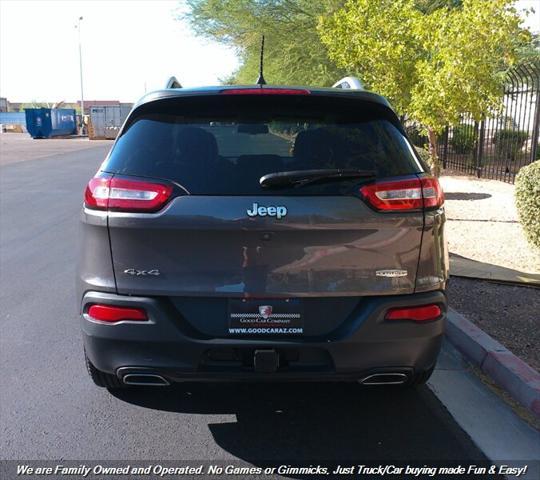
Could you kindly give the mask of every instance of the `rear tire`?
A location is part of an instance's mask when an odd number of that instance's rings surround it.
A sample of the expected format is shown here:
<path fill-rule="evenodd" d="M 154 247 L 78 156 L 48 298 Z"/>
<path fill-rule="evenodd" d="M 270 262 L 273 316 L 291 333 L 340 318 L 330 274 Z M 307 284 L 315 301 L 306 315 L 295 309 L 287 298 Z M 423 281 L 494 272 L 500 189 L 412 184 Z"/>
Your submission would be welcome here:
<path fill-rule="evenodd" d="M 118 389 L 126 387 L 115 375 L 109 374 L 101 371 L 96 368 L 90 361 L 87 356 L 85 351 L 85 361 L 88 372 L 91 378 L 95 385 L 106 388 L 111 389 Z"/>
<path fill-rule="evenodd" d="M 412 387 L 424 385 L 429 379 L 433 373 L 435 368 L 434 366 L 429 369 L 424 371 L 417 372 L 412 376 L 410 382 L 409 380 L 408 386 Z"/>

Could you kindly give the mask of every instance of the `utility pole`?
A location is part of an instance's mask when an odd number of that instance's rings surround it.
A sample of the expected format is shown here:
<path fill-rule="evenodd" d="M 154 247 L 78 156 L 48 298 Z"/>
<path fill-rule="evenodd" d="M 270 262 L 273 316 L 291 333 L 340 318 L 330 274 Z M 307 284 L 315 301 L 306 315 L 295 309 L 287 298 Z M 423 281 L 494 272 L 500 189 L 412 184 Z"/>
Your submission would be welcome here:
<path fill-rule="evenodd" d="M 84 134 L 83 133 L 84 123 L 84 104 L 83 81 L 83 76 L 82 55 L 81 32 L 81 21 L 84 19 L 81 15 L 78 20 L 78 24 L 74 27 L 78 29 L 78 38 L 79 56 L 80 78 L 81 102 L 81 116 L 80 135 Z"/>

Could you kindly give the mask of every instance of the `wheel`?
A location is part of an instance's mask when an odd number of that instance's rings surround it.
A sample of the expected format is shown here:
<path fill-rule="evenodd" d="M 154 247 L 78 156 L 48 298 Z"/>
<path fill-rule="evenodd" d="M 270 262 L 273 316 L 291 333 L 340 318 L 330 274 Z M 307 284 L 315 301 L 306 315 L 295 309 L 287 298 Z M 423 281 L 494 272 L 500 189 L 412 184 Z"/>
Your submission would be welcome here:
<path fill-rule="evenodd" d="M 408 384 L 411 387 L 423 385 L 427 382 L 433 373 L 435 367 L 434 366 L 429 369 L 424 371 L 416 372 L 411 378 Z"/>
<path fill-rule="evenodd" d="M 88 373 L 95 384 L 100 387 L 104 387 L 110 389 L 115 389 L 124 388 L 125 386 L 115 375 L 109 374 L 101 371 L 96 368 L 90 361 L 87 356 L 85 351 L 85 361 Z"/>

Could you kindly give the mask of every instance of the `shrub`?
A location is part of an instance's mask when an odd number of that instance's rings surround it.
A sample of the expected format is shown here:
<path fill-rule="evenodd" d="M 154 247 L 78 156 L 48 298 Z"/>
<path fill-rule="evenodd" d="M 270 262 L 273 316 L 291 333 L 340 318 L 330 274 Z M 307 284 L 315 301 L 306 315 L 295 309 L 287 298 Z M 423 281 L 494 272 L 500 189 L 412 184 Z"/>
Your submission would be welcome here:
<path fill-rule="evenodd" d="M 458 125 L 452 129 L 452 137 L 450 141 L 453 148 L 454 152 L 461 154 L 469 153 L 473 151 L 476 143 L 476 134 L 474 129 L 472 126 L 464 125 Z"/>
<path fill-rule="evenodd" d="M 416 146 L 421 147 L 427 144 L 428 140 L 427 135 L 424 134 L 419 126 L 415 124 L 410 124 L 405 127 L 406 132 L 408 136 L 412 143 Z"/>
<path fill-rule="evenodd" d="M 540 248 L 540 161 L 535 161 L 527 166 L 523 167 L 516 176 L 515 190 L 516 204 L 520 220 L 526 236 L 530 243 Z"/>
<path fill-rule="evenodd" d="M 496 132 L 493 137 L 493 141 L 497 155 L 505 159 L 510 159 L 514 161 L 517 155 L 523 147 L 528 137 L 527 131 L 504 129 Z"/>
<path fill-rule="evenodd" d="M 431 170 L 433 167 L 433 161 L 428 150 L 424 149 L 425 148 L 416 147 L 416 150 L 420 157 L 429 167 Z"/>

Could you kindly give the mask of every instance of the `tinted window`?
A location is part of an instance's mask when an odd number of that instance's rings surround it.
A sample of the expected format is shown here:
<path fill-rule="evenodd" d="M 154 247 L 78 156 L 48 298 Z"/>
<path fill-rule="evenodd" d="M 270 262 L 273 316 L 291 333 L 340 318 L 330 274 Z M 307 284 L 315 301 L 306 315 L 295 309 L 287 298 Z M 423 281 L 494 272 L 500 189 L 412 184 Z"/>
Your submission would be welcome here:
<path fill-rule="evenodd" d="M 267 98 L 263 97 L 239 98 L 216 96 L 197 100 L 193 98 L 150 104 L 139 110 L 117 142 L 103 170 L 113 173 L 159 178 L 175 181 L 192 194 L 248 195 L 276 194 L 276 190 L 262 189 L 258 180 L 267 173 L 297 170 L 334 168 L 353 168 L 375 170 L 378 177 L 406 175 L 417 172 L 421 169 L 402 133 L 389 114 L 379 107 L 368 107 L 348 99 L 330 102 L 324 98 Z M 280 189 L 278 194 L 347 194 L 360 182 L 357 178 L 337 182 L 309 184 L 299 188 Z"/>

